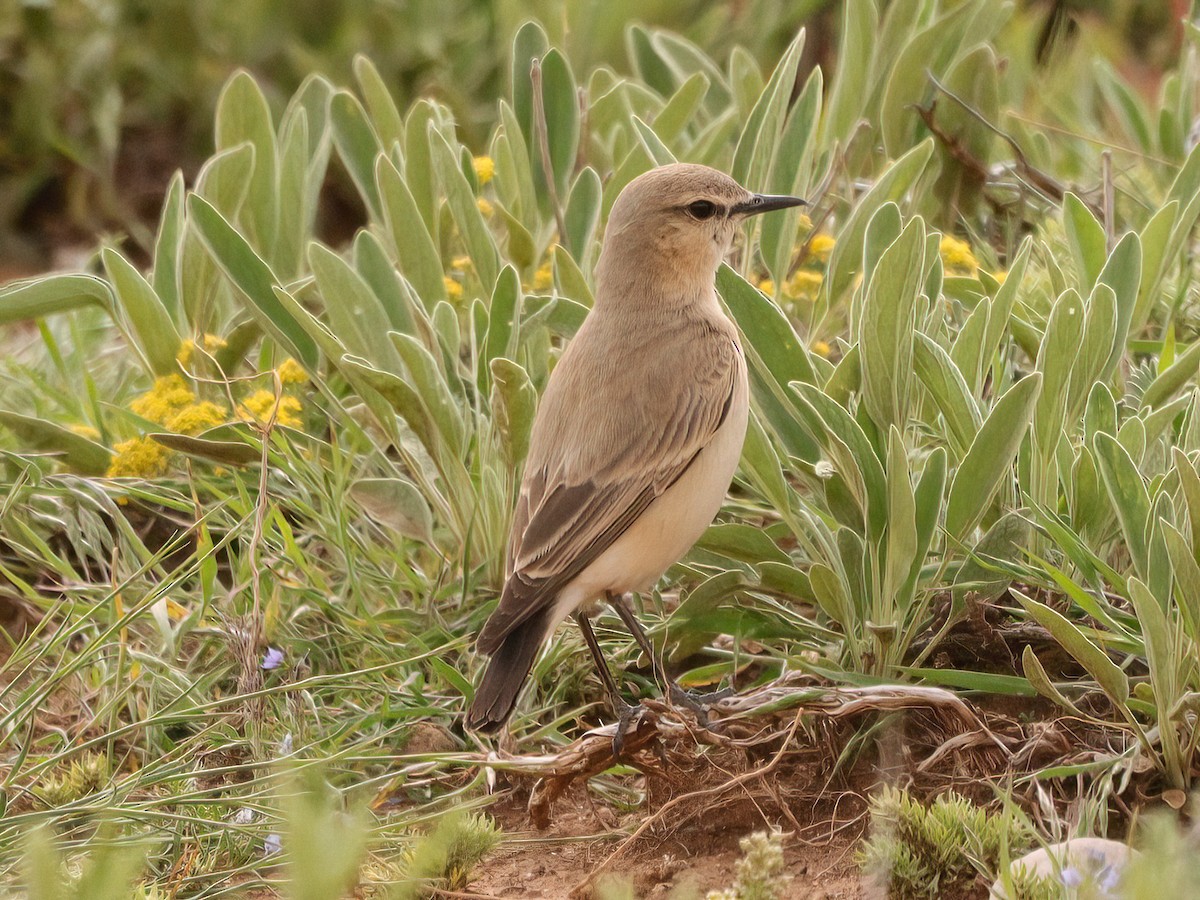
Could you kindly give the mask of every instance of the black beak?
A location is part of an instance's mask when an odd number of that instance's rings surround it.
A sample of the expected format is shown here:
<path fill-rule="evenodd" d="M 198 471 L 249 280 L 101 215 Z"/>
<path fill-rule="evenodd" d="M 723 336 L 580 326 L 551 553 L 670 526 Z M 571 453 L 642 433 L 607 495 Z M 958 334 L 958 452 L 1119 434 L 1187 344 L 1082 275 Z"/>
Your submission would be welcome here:
<path fill-rule="evenodd" d="M 730 213 L 748 216 L 798 206 L 807 205 L 807 201 L 800 198 L 784 195 L 773 195 L 755 194 L 747 201 L 733 205 Z"/>

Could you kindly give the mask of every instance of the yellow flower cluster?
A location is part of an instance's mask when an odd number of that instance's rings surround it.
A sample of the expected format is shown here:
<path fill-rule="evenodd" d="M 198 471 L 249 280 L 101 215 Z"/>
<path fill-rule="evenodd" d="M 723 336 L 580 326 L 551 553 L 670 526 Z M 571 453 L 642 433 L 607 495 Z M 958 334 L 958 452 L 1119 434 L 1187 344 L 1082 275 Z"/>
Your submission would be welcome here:
<path fill-rule="evenodd" d="M 809 301 L 815 300 L 821 288 L 823 281 L 823 276 L 818 272 L 807 269 L 799 269 L 783 285 L 782 294 L 783 298 L 797 299 Z M 769 278 L 763 278 L 758 283 L 758 289 L 769 296 L 774 296 L 776 292 L 775 282 Z"/>
<path fill-rule="evenodd" d="M 158 378 L 153 388 L 133 401 L 129 406 L 133 412 L 162 426 L 170 432 L 193 435 L 223 423 L 226 418 L 226 411 L 217 404 L 208 401 L 196 402 L 196 396 L 181 375 L 176 374 Z"/>
<path fill-rule="evenodd" d="M 164 424 L 168 431 L 188 435 L 196 435 L 224 423 L 226 419 L 226 412 L 224 408 L 210 401 L 203 401 L 185 406 Z"/>
<path fill-rule="evenodd" d="M 827 264 L 834 248 L 836 244 L 836 240 L 832 236 L 825 234 L 819 234 L 812 237 L 809 243 L 809 257 L 817 261 L 822 264 Z"/>
<path fill-rule="evenodd" d="M 456 303 L 462 300 L 463 296 L 463 286 L 457 281 L 447 276 L 443 278 L 447 296 L 451 301 Z"/>
<path fill-rule="evenodd" d="M 167 448 L 148 437 L 141 437 L 117 443 L 114 447 L 114 455 L 107 472 L 108 477 L 131 477 L 152 478 L 164 476 L 168 469 L 171 453 Z"/>
<path fill-rule="evenodd" d="M 238 408 L 238 414 L 244 419 L 265 425 L 269 421 L 276 402 L 276 396 L 271 390 L 262 389 L 246 397 Z M 298 428 L 303 424 L 300 415 L 302 408 L 300 400 L 289 395 L 283 395 L 279 397 L 276 423 L 288 427 Z"/>
<path fill-rule="evenodd" d="M 550 262 L 545 262 L 535 272 L 534 276 L 533 289 L 541 291 L 550 289 L 553 284 L 553 270 Z"/>
<path fill-rule="evenodd" d="M 481 214 L 486 218 L 490 218 L 494 212 L 494 208 L 490 201 L 485 198 L 481 197 L 476 200 L 477 206 Z"/>
<path fill-rule="evenodd" d="M 943 263 L 949 273 L 974 275 L 980 266 L 968 243 L 948 235 L 942 237 L 939 248 Z"/>
<path fill-rule="evenodd" d="M 195 396 L 182 375 L 175 374 L 157 378 L 152 389 L 134 400 L 130 405 L 130 409 L 139 416 L 165 426 L 169 420 L 185 407 L 195 402 Z"/>
<path fill-rule="evenodd" d="M 485 185 L 491 181 L 494 176 L 495 170 L 495 164 L 493 158 L 486 156 L 478 156 L 473 158 L 473 164 L 475 172 L 480 184 Z"/>
<path fill-rule="evenodd" d="M 295 359 L 288 357 L 276 370 L 282 384 L 302 384 L 308 382 L 308 375 L 301 365 Z"/>
<path fill-rule="evenodd" d="M 182 341 L 180 349 L 177 355 L 177 359 L 180 364 L 185 366 L 189 364 L 193 356 L 196 344 L 194 340 L 189 338 Z M 206 333 L 203 337 L 203 344 L 205 351 L 211 354 L 227 346 L 227 342 L 217 335 Z"/>

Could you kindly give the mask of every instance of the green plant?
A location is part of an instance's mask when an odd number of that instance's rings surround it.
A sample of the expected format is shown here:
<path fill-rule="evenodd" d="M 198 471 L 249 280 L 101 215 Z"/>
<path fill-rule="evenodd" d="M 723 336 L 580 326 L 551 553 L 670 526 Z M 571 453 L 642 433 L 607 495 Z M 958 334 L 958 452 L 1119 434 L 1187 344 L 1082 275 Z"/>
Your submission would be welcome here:
<path fill-rule="evenodd" d="M 419 839 L 405 855 L 405 879 L 396 895 L 400 900 L 433 896 L 438 888 L 454 891 L 462 890 L 470 883 L 472 870 L 495 848 L 503 835 L 491 818 L 480 814 L 448 814 L 439 820 L 431 831 Z"/>
<path fill-rule="evenodd" d="M 707 900 L 775 900 L 784 896 L 791 877 L 786 874 L 783 853 L 783 832 L 776 828 L 769 831 L 757 831 L 739 840 L 739 845 L 743 854 L 735 866 L 735 879 L 732 888 L 709 892 L 706 896 Z"/>
<path fill-rule="evenodd" d="M 889 894 L 902 900 L 939 897 L 945 892 L 960 890 L 973 882 L 980 873 L 993 878 L 1000 861 L 1027 847 L 1033 838 L 1026 822 L 1010 813 L 997 815 L 951 792 L 940 795 L 926 807 L 904 791 L 888 786 L 871 799 L 872 832 L 858 855 L 862 866 Z"/>

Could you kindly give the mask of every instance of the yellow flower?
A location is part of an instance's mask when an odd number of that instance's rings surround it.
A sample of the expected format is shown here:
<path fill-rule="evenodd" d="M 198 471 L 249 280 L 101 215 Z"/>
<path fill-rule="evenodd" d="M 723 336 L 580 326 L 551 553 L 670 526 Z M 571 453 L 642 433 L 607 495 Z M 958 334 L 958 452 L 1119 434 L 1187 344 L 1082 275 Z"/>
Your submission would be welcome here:
<path fill-rule="evenodd" d="M 822 274 L 810 270 L 800 269 L 790 278 L 785 286 L 785 291 L 791 296 L 798 298 L 813 299 L 819 294 L 823 281 Z"/>
<path fill-rule="evenodd" d="M 810 346 L 811 351 L 823 357 L 828 358 L 831 352 L 831 345 L 821 339 L 813 342 Z"/>
<path fill-rule="evenodd" d="M 195 435 L 224 423 L 226 419 L 225 409 L 207 400 L 184 407 L 165 423 L 167 430 L 180 434 Z"/>
<path fill-rule="evenodd" d="M 470 257 L 465 255 L 455 257 L 451 261 L 450 266 L 452 270 L 465 271 L 469 270 L 472 266 L 472 261 Z"/>
<path fill-rule="evenodd" d="M 180 374 L 156 378 L 154 388 L 132 401 L 129 408 L 136 414 L 159 424 L 165 425 L 167 421 L 182 409 L 195 401 L 195 395 Z"/>
<path fill-rule="evenodd" d="M 271 390 L 262 389 L 246 397 L 238 408 L 238 414 L 244 419 L 266 425 L 270 418 L 276 403 L 276 396 Z M 275 421 L 280 425 L 297 428 L 301 426 L 300 414 L 302 407 L 300 400 L 292 396 L 284 395 L 278 399 L 278 410 Z"/>
<path fill-rule="evenodd" d="M 480 213 L 486 218 L 492 216 L 494 211 L 493 204 L 485 198 L 479 197 L 476 202 Z"/>
<path fill-rule="evenodd" d="M 196 344 L 194 340 L 189 338 L 183 340 L 176 358 L 181 365 L 187 366 L 193 357 Z M 206 352 L 211 354 L 227 346 L 227 342 L 218 335 L 206 333 L 203 338 L 203 345 Z"/>
<path fill-rule="evenodd" d="M 494 176 L 495 168 L 494 160 L 490 157 L 486 156 L 478 156 L 473 158 L 473 163 L 476 174 L 481 185 L 484 185 L 491 181 Z"/>
<path fill-rule="evenodd" d="M 972 252 L 969 244 L 951 236 L 947 235 L 942 237 L 940 244 L 940 253 L 947 271 L 963 274 L 974 274 L 978 268 L 978 263 Z"/>
<path fill-rule="evenodd" d="M 136 477 L 149 478 L 160 477 L 166 474 L 171 454 L 169 450 L 148 437 L 141 437 L 118 443 L 114 448 L 115 454 L 111 462 L 107 473 L 108 477 Z"/>
<path fill-rule="evenodd" d="M 991 273 L 991 276 L 997 283 L 1002 284 L 1004 283 L 1008 274 L 1006 270 L 1001 270 Z"/>
<path fill-rule="evenodd" d="M 809 243 L 809 254 L 811 258 L 816 260 L 823 264 L 828 262 L 836 241 L 832 236 L 825 234 L 819 234 L 812 237 Z"/>
<path fill-rule="evenodd" d="M 73 424 L 68 426 L 68 430 L 75 434 L 93 441 L 99 440 L 101 436 L 99 431 L 95 428 L 86 424 Z"/>
<path fill-rule="evenodd" d="M 460 301 L 463 296 L 463 286 L 450 277 L 444 277 L 444 282 L 446 293 L 449 299 L 454 302 Z"/>
<path fill-rule="evenodd" d="M 547 290 L 553 285 L 553 271 L 550 263 L 548 262 L 541 265 L 535 272 L 533 286 L 535 290 Z"/>
<path fill-rule="evenodd" d="M 758 289 L 763 293 L 769 296 L 773 296 L 775 293 L 775 284 L 771 278 L 763 278 L 758 283 Z"/>
<path fill-rule="evenodd" d="M 308 379 L 307 373 L 299 363 L 292 358 L 288 357 L 276 370 L 279 376 L 280 380 L 283 384 L 304 384 Z"/>
<path fill-rule="evenodd" d="M 799 219 L 799 229 L 805 233 L 811 232 L 813 228 L 813 223 L 809 215 L 802 213 Z"/>

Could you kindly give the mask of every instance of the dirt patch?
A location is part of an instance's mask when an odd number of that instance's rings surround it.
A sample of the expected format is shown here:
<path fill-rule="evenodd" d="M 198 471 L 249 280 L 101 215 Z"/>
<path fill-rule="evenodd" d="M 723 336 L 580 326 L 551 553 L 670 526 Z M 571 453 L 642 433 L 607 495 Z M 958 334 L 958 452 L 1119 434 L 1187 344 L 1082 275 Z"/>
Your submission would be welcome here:
<path fill-rule="evenodd" d="M 504 898 L 557 898 L 597 896 L 593 890 L 579 889 L 654 809 L 639 809 L 620 814 L 591 788 L 577 786 L 559 800 L 552 826 L 543 832 L 530 830 L 529 815 L 521 798 L 512 794 L 490 810 L 509 835 L 504 845 L 482 865 L 466 896 Z M 683 896 L 703 897 L 706 891 L 730 887 L 741 852 L 737 841 L 748 833 L 776 826 L 792 831 L 792 824 L 745 799 L 731 799 L 716 804 L 684 824 L 665 822 L 606 870 L 607 876 L 630 884 L 636 897 L 664 898 L 679 890 Z M 805 835 L 793 833 L 785 842 L 786 869 L 792 877 L 789 896 L 804 900 L 827 900 L 864 897 L 853 853 L 862 834 L 862 800 L 853 798 L 839 810 L 831 803 L 811 804 Z M 851 821 L 835 825 L 849 814 Z"/>

